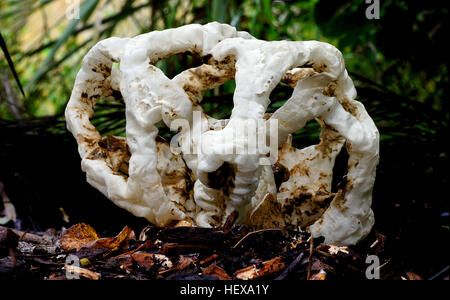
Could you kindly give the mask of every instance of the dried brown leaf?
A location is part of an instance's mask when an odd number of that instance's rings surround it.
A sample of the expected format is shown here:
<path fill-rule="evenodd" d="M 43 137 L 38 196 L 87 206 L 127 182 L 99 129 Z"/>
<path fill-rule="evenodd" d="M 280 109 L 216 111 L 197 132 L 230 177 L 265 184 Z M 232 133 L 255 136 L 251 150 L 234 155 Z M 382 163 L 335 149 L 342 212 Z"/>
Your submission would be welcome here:
<path fill-rule="evenodd" d="M 335 271 L 333 267 L 320 261 L 321 260 L 314 260 L 311 269 L 313 271 L 318 271 L 322 270 L 334 273 Z"/>
<path fill-rule="evenodd" d="M 178 262 L 177 266 L 177 270 L 180 271 L 187 269 L 193 265 L 194 265 L 196 261 L 194 258 L 187 256 L 181 256 Z"/>
<path fill-rule="evenodd" d="M 237 271 L 235 273 L 236 278 L 244 280 L 248 280 L 255 279 L 283 270 L 286 266 L 281 257 L 278 257 L 262 263 L 262 267 L 258 268 L 254 265 L 245 268 Z"/>
<path fill-rule="evenodd" d="M 214 264 L 212 264 L 206 268 L 203 269 L 203 275 L 208 276 L 215 277 L 219 279 L 220 280 L 232 280 L 232 278 L 228 275 L 226 271 L 220 267 Z"/>
<path fill-rule="evenodd" d="M 116 237 L 110 238 L 100 238 L 93 227 L 84 223 L 80 223 L 73 226 L 63 232 L 59 240 L 63 249 L 67 251 L 75 248 L 78 252 L 79 251 L 85 248 L 94 254 L 108 252 L 108 253 L 118 249 L 125 242 L 134 237 L 134 232 L 127 225 Z"/>
<path fill-rule="evenodd" d="M 407 276 L 409 280 L 424 280 L 423 277 L 422 277 L 419 275 L 413 272 L 407 272 Z"/>
<path fill-rule="evenodd" d="M 311 276 L 310 280 L 326 280 L 326 275 L 327 275 L 325 271 L 323 270 L 319 271 L 321 272 L 316 273 Z"/>
<path fill-rule="evenodd" d="M 200 261 L 200 265 L 203 265 L 208 263 L 218 258 L 220 256 L 217 254 L 212 254 L 212 255 Z"/>
<path fill-rule="evenodd" d="M 146 253 L 140 252 L 142 253 L 137 253 L 131 254 L 131 259 L 135 262 L 141 267 L 146 269 L 151 267 L 156 263 L 160 263 L 163 268 L 171 268 L 173 265 L 169 258 L 164 255 L 160 254 L 154 254 Z"/>
<path fill-rule="evenodd" d="M 18 244 L 19 238 L 20 237 L 11 230 L 12 229 L 6 228 L 0 228 L 0 248 L 2 247 L 7 249 L 12 248 L 16 248 Z"/>
<path fill-rule="evenodd" d="M 67 251 L 75 248 L 78 252 L 85 244 L 94 241 L 100 238 L 97 233 L 93 227 L 87 224 L 83 223 L 79 223 L 70 227 L 61 234 L 61 238 L 59 240 L 62 248 Z"/>

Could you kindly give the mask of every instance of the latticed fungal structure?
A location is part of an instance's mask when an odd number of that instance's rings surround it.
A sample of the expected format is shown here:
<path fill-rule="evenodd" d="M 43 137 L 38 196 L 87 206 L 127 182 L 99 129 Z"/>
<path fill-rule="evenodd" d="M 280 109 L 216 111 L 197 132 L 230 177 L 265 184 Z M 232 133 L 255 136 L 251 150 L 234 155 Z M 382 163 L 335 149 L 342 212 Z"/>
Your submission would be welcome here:
<path fill-rule="evenodd" d="M 342 54 L 332 45 L 315 41 L 262 41 L 227 25 L 214 22 L 204 25 L 191 25 L 145 34 L 132 38 L 111 38 L 101 41 L 90 50 L 84 59 L 66 110 L 67 126 L 76 139 L 87 181 L 120 207 L 159 226 L 165 226 L 175 221 L 184 220 L 201 227 L 221 226 L 233 211 L 239 211 L 238 222 L 261 228 L 290 225 L 306 228 L 315 236 L 324 236 L 327 243 L 342 245 L 355 244 L 369 233 L 374 223 L 374 217 L 371 209 L 372 193 L 379 156 L 379 132 L 361 103 L 355 100 L 356 90 L 346 70 Z M 271 165 L 261 164 L 261 158 L 267 158 L 267 153 L 227 152 L 227 149 L 249 146 L 250 138 L 239 128 L 242 120 L 253 120 L 257 124 L 278 123 L 275 134 L 278 140 L 278 153 Z M 102 136 L 90 122 L 98 99 L 124 102 L 126 113 L 126 137 Z M 227 120 L 217 120 L 207 115 L 200 105 L 203 91 L 215 88 L 232 79 L 236 81 L 231 118 Z M 155 64 L 158 60 L 186 52 L 203 57 L 204 65 L 183 71 L 170 80 Z M 320 143 L 301 149 L 293 148 L 291 134 L 305 126 L 307 122 L 314 119 L 321 125 Z M 157 122 L 173 128 L 178 119 L 189 123 L 189 130 L 182 130 L 171 144 L 179 144 L 183 150 L 201 147 L 202 151 L 172 151 L 169 143 L 158 137 Z M 348 166 L 345 182 L 336 193 L 331 191 L 335 160 L 344 145 L 349 155 Z M 292 87 L 293 93 L 286 103 L 271 115 L 266 113 L 270 101 L 269 96 L 280 80 Z"/>

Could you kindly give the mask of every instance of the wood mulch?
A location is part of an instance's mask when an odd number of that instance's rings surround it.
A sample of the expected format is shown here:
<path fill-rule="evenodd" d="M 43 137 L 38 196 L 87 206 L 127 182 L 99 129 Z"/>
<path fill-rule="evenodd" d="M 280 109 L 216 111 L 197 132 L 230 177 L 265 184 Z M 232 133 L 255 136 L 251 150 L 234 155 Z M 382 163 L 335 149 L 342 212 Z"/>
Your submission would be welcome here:
<path fill-rule="evenodd" d="M 61 232 L 52 230 L 42 233 L 22 232 L 4 227 L 0 227 L 0 279 L 31 279 L 54 280 L 79 279 L 86 280 L 118 279 L 217 280 L 254 280 L 258 279 L 275 280 L 293 279 L 300 280 L 366 279 L 379 273 L 381 279 L 415 280 L 423 279 L 420 275 L 393 267 L 395 264 L 385 252 L 386 237 L 374 231 L 363 241 L 356 246 L 340 247 L 324 244 L 322 239 L 313 239 L 307 232 L 291 228 L 276 228 L 256 230 L 243 226 L 233 224 L 236 216 L 232 216 L 223 227 L 210 229 L 184 226 L 180 222 L 176 227 L 166 228 L 147 226 L 137 236 L 131 228 L 126 226 L 116 237 L 100 238 L 93 228 L 85 223 L 77 224 Z M 375 254 L 380 264 L 375 266 L 372 259 Z"/>

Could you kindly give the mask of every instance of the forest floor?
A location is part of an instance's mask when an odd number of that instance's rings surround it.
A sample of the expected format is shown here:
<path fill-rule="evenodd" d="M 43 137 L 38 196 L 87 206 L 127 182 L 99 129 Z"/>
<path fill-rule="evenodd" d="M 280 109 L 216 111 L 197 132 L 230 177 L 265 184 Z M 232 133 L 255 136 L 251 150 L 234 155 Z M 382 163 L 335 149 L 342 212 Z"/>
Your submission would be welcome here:
<path fill-rule="evenodd" d="M 324 244 L 322 239 L 314 239 L 306 232 L 297 229 L 285 228 L 278 228 L 255 230 L 239 225 L 234 225 L 236 215 L 232 214 L 223 227 L 208 229 L 187 226 L 182 222 L 169 228 L 160 228 L 153 226 L 148 226 L 141 230 L 138 236 L 128 225 L 114 237 L 100 237 L 92 226 L 80 223 L 59 232 L 52 229 L 42 232 L 23 232 L 0 226 L 0 279 L 28 279 L 51 280 L 84 279 L 96 280 L 107 279 L 163 279 L 176 280 L 180 279 L 197 280 L 252 280 L 256 279 L 275 280 L 291 279 L 298 280 L 328 280 L 339 279 L 362 280 L 368 279 L 409 280 L 425 279 L 392 259 L 386 249 L 386 237 L 373 229 L 368 237 L 356 246 L 340 247 Z M 448 268 L 435 275 L 436 279 L 448 279 Z"/>

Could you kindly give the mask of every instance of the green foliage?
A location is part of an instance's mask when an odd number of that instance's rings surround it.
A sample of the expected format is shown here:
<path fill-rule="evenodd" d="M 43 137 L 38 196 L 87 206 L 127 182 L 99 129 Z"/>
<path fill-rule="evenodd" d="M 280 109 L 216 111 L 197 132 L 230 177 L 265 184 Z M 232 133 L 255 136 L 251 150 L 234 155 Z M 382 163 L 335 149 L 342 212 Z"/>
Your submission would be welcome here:
<path fill-rule="evenodd" d="M 45 16 L 44 11 L 58 0 L 0 0 L 0 28 L 26 93 L 26 100 L 20 96 L 26 115 L 37 117 L 61 115 L 69 98 L 74 81 L 84 55 L 97 41 L 110 36 L 125 36 L 176 27 L 190 23 L 224 22 L 250 32 L 254 37 L 270 40 L 318 40 L 332 43 L 342 51 L 347 63 L 347 67 L 360 89 L 360 98 L 366 105 L 382 131 L 382 141 L 389 141 L 401 137 L 409 125 L 420 132 L 432 135 L 448 125 L 447 101 L 448 63 L 448 8 L 435 8 L 429 3 L 419 4 L 394 0 L 381 1 L 381 20 L 367 20 L 365 16 L 367 5 L 363 0 L 354 1 L 314 0 L 301 1 L 239 0 L 171 0 L 159 1 L 125 0 L 117 1 L 85 0 L 81 3 L 79 20 L 66 20 L 64 11 L 59 11 L 58 15 Z M 213 91 L 206 92 L 203 105 L 209 114 L 222 118 L 231 114 L 234 80 Z M 99 111 L 95 121 L 102 131 L 120 133 L 123 128 L 123 120 L 107 120 L 112 117 L 123 116 L 117 106 L 107 107 L 100 105 L 106 111 Z M 188 55 L 179 55 L 158 62 L 158 66 L 170 77 L 193 65 L 198 64 L 198 60 Z M 406 124 L 399 111 L 413 113 L 417 103 L 423 104 L 424 111 L 429 112 L 437 122 L 420 122 L 414 125 Z M 282 105 L 290 95 L 290 90 L 281 83 L 274 93 L 269 111 L 273 111 Z M 41 13 L 48 25 L 36 36 L 28 36 L 33 24 L 28 21 Z M 317 126 L 311 125 L 296 136 L 317 139 Z M 3 100 L 0 104 L 0 119 L 13 119 L 7 106 Z M 5 60 L 0 55 L 0 70 L 10 69 Z M 392 114 L 392 105 L 387 101 L 397 101 L 396 113 Z M 219 102 L 215 100 L 218 95 L 222 95 Z M 365 88 L 373 89 L 369 94 Z"/>

